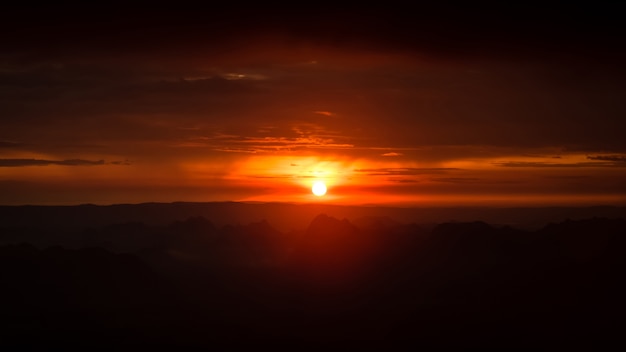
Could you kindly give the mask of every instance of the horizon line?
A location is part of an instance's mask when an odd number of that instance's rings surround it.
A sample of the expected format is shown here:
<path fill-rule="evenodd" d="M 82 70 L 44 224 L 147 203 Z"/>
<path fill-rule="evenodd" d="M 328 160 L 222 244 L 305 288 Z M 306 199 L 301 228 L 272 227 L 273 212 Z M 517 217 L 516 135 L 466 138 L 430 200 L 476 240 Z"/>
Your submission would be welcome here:
<path fill-rule="evenodd" d="M 414 209 L 427 208 L 474 208 L 497 209 L 521 209 L 556 208 L 626 208 L 626 204 L 621 205 L 617 204 L 559 205 L 499 205 L 495 204 L 489 205 L 484 204 L 480 205 L 475 204 L 455 205 L 446 204 L 416 205 L 372 204 L 332 204 L 326 203 L 304 202 L 269 201 L 270 202 L 256 201 L 205 201 L 201 202 L 195 201 L 175 201 L 167 202 L 147 201 L 149 202 L 125 203 L 109 203 L 105 204 L 89 203 L 63 204 L 0 204 L 0 207 L 84 207 L 88 206 L 97 207 L 130 206 L 153 205 L 197 204 L 197 205 L 220 204 L 266 205 L 317 206 L 332 207 L 381 208 Z"/>

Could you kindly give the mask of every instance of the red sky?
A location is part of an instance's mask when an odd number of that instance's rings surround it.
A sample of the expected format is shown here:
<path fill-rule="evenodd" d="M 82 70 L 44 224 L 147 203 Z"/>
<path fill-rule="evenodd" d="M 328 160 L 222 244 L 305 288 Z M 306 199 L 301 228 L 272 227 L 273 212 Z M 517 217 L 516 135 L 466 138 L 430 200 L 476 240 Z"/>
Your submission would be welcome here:
<path fill-rule="evenodd" d="M 626 204 L 626 104 L 623 24 L 611 7 L 570 7 L 557 10 L 530 7 L 470 8 L 431 5 L 415 11 L 399 8 L 338 8 L 319 5 L 312 9 L 288 8 L 151 9 L 103 8 L 96 11 L 85 8 L 17 8 L 6 11 L 9 19 L 2 24 L 0 59 L 0 204 L 98 204 L 185 201 L 254 201 L 327 202 L 353 204 L 485 205 Z M 315 199 L 309 186 L 319 178 L 328 184 L 328 196 Z"/>

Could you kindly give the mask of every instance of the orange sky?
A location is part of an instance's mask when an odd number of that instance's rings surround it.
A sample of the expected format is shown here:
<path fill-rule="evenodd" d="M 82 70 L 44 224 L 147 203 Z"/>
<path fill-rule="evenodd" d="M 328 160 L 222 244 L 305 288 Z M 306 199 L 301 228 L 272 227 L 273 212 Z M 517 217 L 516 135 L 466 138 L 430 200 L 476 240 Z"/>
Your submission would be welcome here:
<path fill-rule="evenodd" d="M 270 201 L 413 205 L 467 205 L 626 204 L 625 91 L 623 86 L 626 76 L 610 34 L 586 31 L 582 38 L 577 23 L 564 19 L 539 19 L 531 29 L 519 18 L 484 17 L 479 22 L 466 20 L 463 9 L 434 13 L 418 22 L 399 11 L 380 14 L 376 11 L 333 16 L 321 10 L 310 15 L 261 17 L 251 10 L 234 19 L 170 15 L 164 11 L 136 19 L 128 14 L 113 28 L 104 16 L 85 20 L 65 18 L 64 27 L 41 13 L 17 12 L 15 17 L 28 15 L 29 21 L 4 23 L 13 32 L 0 56 L 0 204 L 98 204 L 185 201 Z M 315 198 L 309 190 L 315 180 L 324 180 L 328 186 L 328 195 Z"/>

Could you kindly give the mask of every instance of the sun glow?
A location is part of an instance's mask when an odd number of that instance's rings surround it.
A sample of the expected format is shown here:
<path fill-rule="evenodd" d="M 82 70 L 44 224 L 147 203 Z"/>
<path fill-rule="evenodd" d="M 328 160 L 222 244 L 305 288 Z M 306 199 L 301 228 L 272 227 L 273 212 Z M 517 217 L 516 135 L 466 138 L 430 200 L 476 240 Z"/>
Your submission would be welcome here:
<path fill-rule="evenodd" d="M 327 188 L 324 182 L 320 181 L 317 181 L 313 184 L 312 189 L 312 193 L 317 196 L 322 196 L 326 194 L 327 190 Z"/>

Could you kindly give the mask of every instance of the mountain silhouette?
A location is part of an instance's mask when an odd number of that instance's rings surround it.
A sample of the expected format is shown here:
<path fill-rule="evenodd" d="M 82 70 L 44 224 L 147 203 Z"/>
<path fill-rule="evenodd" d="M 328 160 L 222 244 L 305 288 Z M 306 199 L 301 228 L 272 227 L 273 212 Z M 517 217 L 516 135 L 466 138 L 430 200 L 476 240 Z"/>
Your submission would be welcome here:
<path fill-rule="evenodd" d="M 551 222 L 535 231 L 476 221 L 429 224 L 403 223 L 384 215 L 349 218 L 322 211 L 307 220 L 300 230 L 282 231 L 259 215 L 255 221 L 220 225 L 204 216 L 184 216 L 164 224 L 130 220 L 81 227 L 33 224 L 0 227 L 0 279 L 3 283 L 0 298 L 7 303 L 0 320 L 0 337 L 6 346 L 27 341 L 39 342 L 39 346 L 66 345 L 71 341 L 94 345 L 94 340 L 119 345 L 211 347 L 241 346 L 246 347 L 267 343 L 321 345 L 349 343 L 351 347 L 393 347 L 394 343 L 419 347 L 458 348 L 500 346 L 574 346 L 599 342 L 622 343 L 621 320 L 626 313 L 624 276 L 626 272 L 626 220 L 596 217 Z M 77 214 L 82 214 L 86 207 L 77 207 Z M 71 207 L 60 210 L 71 214 Z"/>
<path fill-rule="evenodd" d="M 340 220 L 325 214 L 320 214 L 314 218 L 297 243 L 292 254 L 292 263 L 301 271 L 300 275 L 314 283 L 333 285 L 350 285 L 359 280 L 364 274 L 369 262 L 376 250 L 372 236 L 365 236 L 363 232 L 346 219 Z"/>

